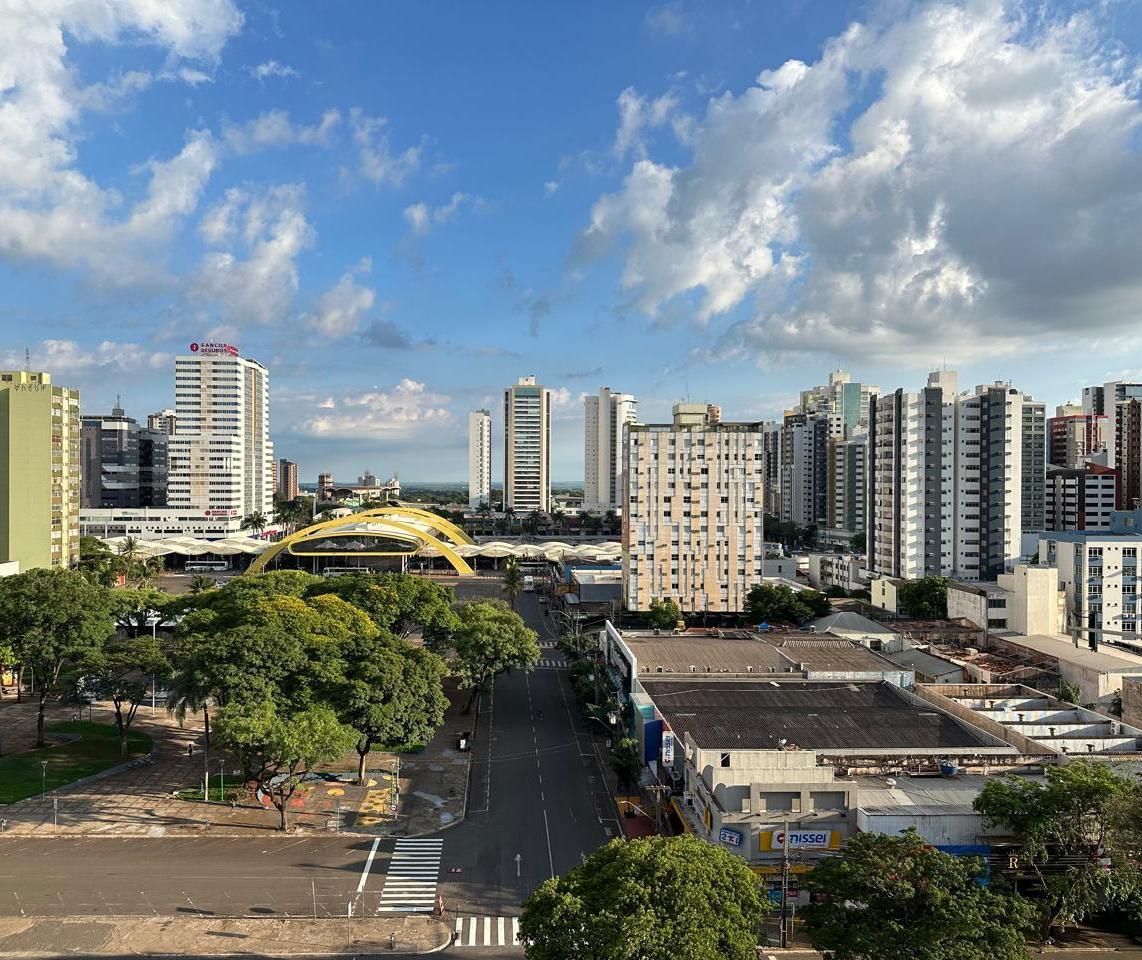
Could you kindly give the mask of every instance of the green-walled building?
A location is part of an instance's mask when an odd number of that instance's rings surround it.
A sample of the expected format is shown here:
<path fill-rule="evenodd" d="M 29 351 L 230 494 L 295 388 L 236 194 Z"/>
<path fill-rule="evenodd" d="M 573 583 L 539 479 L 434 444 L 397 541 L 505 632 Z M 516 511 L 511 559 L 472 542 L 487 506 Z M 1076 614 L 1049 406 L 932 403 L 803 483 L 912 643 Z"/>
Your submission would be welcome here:
<path fill-rule="evenodd" d="M 52 384 L 48 373 L 25 371 L 0 371 L 0 562 L 19 561 L 21 571 L 39 567 L 66 567 L 76 564 L 79 555 L 80 457 L 80 391 Z"/>

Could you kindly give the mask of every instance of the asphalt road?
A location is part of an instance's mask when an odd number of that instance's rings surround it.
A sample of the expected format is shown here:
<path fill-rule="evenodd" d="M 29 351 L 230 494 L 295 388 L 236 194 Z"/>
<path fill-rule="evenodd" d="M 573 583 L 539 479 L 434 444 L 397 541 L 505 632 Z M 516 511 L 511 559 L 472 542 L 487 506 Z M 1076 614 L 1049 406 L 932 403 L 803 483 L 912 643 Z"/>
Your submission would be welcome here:
<path fill-rule="evenodd" d="M 619 831 L 590 734 L 579 727 L 565 670 L 552 665 L 560 655 L 545 647 L 541 667 L 529 674 L 516 671 L 498 678 L 483 704 L 475 738 L 468 820 L 438 834 L 442 841 L 440 894 L 451 917 L 460 919 L 468 948 L 450 948 L 449 954 L 489 959 L 521 956 L 518 948 L 498 949 L 486 932 L 503 929 L 498 919 L 518 916 L 523 899 L 544 879 L 567 870 Z M 34 916 L 122 915 L 243 915 L 344 916 L 347 904 L 360 893 L 360 910 L 374 915 L 381 905 L 395 842 L 355 837 L 281 837 L 267 834 L 264 838 L 109 838 L 33 839 L 0 838 L 0 914 Z M 548 644 L 555 636 L 535 595 L 525 594 L 519 601 L 520 612 Z M 471 584 L 473 594 L 488 594 L 494 581 Z"/>

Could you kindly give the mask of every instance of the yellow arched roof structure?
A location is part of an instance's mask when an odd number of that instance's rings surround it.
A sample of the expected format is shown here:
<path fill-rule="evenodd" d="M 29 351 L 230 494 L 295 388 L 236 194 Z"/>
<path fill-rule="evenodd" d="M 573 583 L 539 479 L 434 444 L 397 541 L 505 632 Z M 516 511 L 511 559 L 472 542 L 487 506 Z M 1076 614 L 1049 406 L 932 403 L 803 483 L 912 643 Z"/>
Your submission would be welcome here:
<path fill-rule="evenodd" d="M 449 520 L 431 512 L 412 507 L 388 506 L 360 512 L 311 525 L 271 545 L 252 563 L 247 572 L 256 573 L 263 571 L 271 560 L 284 551 L 300 556 L 313 556 L 314 552 L 305 550 L 307 542 L 334 536 L 349 538 L 354 535 L 385 537 L 414 545 L 414 551 L 346 551 L 345 556 L 396 556 L 422 552 L 428 555 L 445 557 L 461 575 L 471 575 L 475 572 L 457 551 L 456 547 L 473 545 L 471 538 Z M 335 557 L 337 553 L 324 550 L 319 555 Z"/>

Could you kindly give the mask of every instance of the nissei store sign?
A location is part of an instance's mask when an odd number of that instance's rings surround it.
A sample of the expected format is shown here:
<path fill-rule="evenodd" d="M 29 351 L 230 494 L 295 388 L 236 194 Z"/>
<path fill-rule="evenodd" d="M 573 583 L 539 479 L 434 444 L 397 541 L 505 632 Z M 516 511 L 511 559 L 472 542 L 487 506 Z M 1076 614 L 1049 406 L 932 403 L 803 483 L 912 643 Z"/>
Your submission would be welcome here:
<path fill-rule="evenodd" d="M 838 849 L 840 845 L 840 834 L 835 831 L 788 831 L 788 845 L 790 849 Z M 784 830 L 765 831 L 761 835 L 763 849 L 778 850 L 784 849 L 786 833 Z"/>
<path fill-rule="evenodd" d="M 665 731 L 662 737 L 662 760 L 663 764 L 668 766 L 673 764 L 674 760 L 674 748 L 675 744 L 673 732 Z"/>
<path fill-rule="evenodd" d="M 237 348 L 230 344 L 218 342 L 195 342 L 190 344 L 189 348 L 192 353 L 201 356 L 225 356 L 238 357 L 239 353 Z"/>

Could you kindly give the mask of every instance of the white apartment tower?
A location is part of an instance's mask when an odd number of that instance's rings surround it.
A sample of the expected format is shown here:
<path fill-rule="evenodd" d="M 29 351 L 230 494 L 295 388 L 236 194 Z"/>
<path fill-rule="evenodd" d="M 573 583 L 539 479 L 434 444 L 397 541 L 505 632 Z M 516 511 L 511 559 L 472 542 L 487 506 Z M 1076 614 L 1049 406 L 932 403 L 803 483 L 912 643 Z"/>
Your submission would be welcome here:
<path fill-rule="evenodd" d="M 762 491 L 765 467 L 763 424 L 696 422 L 679 418 L 672 424 L 630 424 L 625 432 L 624 459 L 626 473 L 623 512 L 624 603 L 628 610 L 647 610 L 654 599 L 673 598 L 684 612 L 740 613 L 749 589 L 763 580 L 765 558 Z"/>
<path fill-rule="evenodd" d="M 603 387 L 597 396 L 585 396 L 584 458 L 585 474 L 584 504 L 586 508 L 608 510 L 620 507 L 623 494 L 623 426 L 636 422 L 637 402 L 633 395 L 614 392 L 608 387 Z"/>
<path fill-rule="evenodd" d="M 550 390 L 538 384 L 534 375 L 522 378 L 505 392 L 505 448 L 504 507 L 517 513 L 548 512 L 550 505 L 550 441 L 551 397 Z"/>
<path fill-rule="evenodd" d="M 468 459 L 469 506 L 473 510 L 485 503 L 491 506 L 491 421 L 489 411 L 482 409 L 469 412 L 468 425 L 469 434 Z"/>
<path fill-rule="evenodd" d="M 240 357 L 235 346 L 218 343 L 192 343 L 189 355 L 175 357 L 176 430 L 169 442 L 170 459 L 168 506 L 197 512 L 211 518 L 232 519 L 236 530 L 244 516 L 259 512 L 270 518 L 273 512 L 274 474 L 273 450 L 269 435 L 269 412 L 268 371 L 257 361 Z"/>
<path fill-rule="evenodd" d="M 874 398 L 870 408 L 868 542 L 869 570 L 882 576 L 909 578 L 938 575 L 967 580 L 992 580 L 1021 554 L 1021 534 L 1045 529 L 1045 406 L 1002 382 L 978 387 L 974 393 L 957 393 L 955 372 L 934 372 L 923 390 L 913 393 L 900 390 Z"/>

